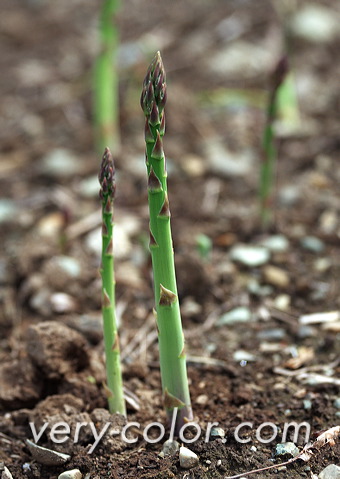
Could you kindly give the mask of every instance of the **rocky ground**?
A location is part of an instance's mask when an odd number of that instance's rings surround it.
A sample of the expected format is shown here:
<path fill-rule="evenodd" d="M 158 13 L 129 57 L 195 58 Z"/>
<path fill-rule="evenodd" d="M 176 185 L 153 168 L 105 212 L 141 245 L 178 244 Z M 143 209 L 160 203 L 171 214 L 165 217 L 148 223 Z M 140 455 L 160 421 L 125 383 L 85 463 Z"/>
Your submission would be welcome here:
<path fill-rule="evenodd" d="M 179 478 L 224 478 L 257 469 L 276 466 L 249 477 L 309 478 L 332 479 L 339 477 L 340 357 L 339 276 L 340 272 L 339 61 L 339 3 L 333 0 L 315 2 L 223 1 L 152 2 L 125 0 L 119 15 L 121 42 L 119 63 L 121 151 L 117 158 L 117 197 L 115 205 L 115 244 L 118 315 L 120 319 L 124 378 L 128 403 L 128 417 L 110 416 L 106 409 L 99 278 L 100 222 L 97 175 L 101 159 L 94 148 L 90 73 L 98 50 L 98 3 L 4 0 L 0 22 L 0 91 L 0 241 L 0 467 L 2 478 L 24 479 L 53 478 L 68 470 L 80 470 L 62 478 Z M 139 105 L 140 88 L 148 64 L 156 50 L 161 50 L 168 77 L 167 132 L 164 139 L 179 291 L 188 353 L 188 370 L 194 414 L 203 434 L 191 444 L 178 440 L 195 454 L 190 468 L 185 469 L 186 450 L 169 455 L 161 452 L 169 433 L 162 405 L 156 333 L 154 329 L 152 279 L 148 249 L 148 220 L 142 114 Z M 275 185 L 274 221 L 268 230 L 262 228 L 258 212 L 258 182 L 262 155 L 261 146 L 269 74 L 282 53 L 285 31 L 299 106 L 299 118 L 288 114 L 276 124 L 279 153 Z M 283 436 L 287 422 L 309 423 L 314 447 L 294 461 L 305 445 L 305 434 Z M 148 442 L 142 432 L 155 420 L 166 426 L 163 441 Z M 58 444 L 53 439 L 53 427 L 60 422 L 70 425 L 66 441 Z M 128 430 L 129 444 L 120 435 L 127 421 L 141 424 Z M 96 435 L 109 422 L 108 432 L 96 445 Z M 47 424 L 36 446 L 33 437 Z M 210 433 L 204 441 L 211 422 L 218 422 Z M 238 431 L 244 421 L 252 424 Z M 196 435 L 188 430 L 186 440 Z"/>

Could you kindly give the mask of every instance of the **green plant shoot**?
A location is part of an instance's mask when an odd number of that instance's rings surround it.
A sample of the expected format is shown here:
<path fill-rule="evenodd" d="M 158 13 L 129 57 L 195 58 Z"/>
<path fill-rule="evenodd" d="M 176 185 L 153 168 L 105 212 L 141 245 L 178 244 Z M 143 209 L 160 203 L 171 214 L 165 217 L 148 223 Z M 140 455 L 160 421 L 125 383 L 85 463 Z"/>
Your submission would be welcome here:
<path fill-rule="evenodd" d="M 260 189 L 259 193 L 260 199 L 260 214 L 263 228 L 267 228 L 272 219 L 272 194 L 274 182 L 274 173 L 277 156 L 277 150 L 275 142 L 274 122 L 277 115 L 277 102 L 278 92 L 285 79 L 288 69 L 287 59 L 284 56 L 278 63 L 271 76 L 270 88 L 266 114 L 266 122 L 263 135 L 263 159 L 261 167 L 260 180 Z"/>
<path fill-rule="evenodd" d="M 119 122 L 119 96 L 117 66 L 117 55 L 119 39 L 116 17 L 120 4 L 120 0 L 103 0 L 103 2 L 100 19 L 100 51 L 94 67 L 94 111 L 95 139 L 98 151 L 102 152 L 107 145 L 115 152 L 118 151 L 120 145 Z"/>
<path fill-rule="evenodd" d="M 174 430 L 178 432 L 186 420 L 192 420 L 192 413 L 187 376 L 186 357 L 177 289 L 170 221 L 170 213 L 166 179 L 167 175 L 162 140 L 165 130 L 165 119 L 164 108 L 167 96 L 166 91 L 166 76 L 159 51 L 150 65 L 143 83 L 143 88 L 141 98 L 141 105 L 146 118 L 145 127 L 146 161 L 148 180 L 148 197 L 150 217 L 150 247 L 154 279 L 154 286 L 160 357 L 160 365 L 165 408 L 170 421 L 174 410 L 178 407 L 178 412 Z"/>
<path fill-rule="evenodd" d="M 126 415 L 125 403 L 123 392 L 118 331 L 115 313 L 115 288 L 114 269 L 113 246 L 113 204 L 115 193 L 115 169 L 112 155 L 109 149 L 106 147 L 103 155 L 99 176 L 100 188 L 100 198 L 102 202 L 102 262 L 101 266 L 102 288 L 102 307 L 104 338 L 106 360 L 107 390 L 109 409 L 111 413 L 118 413 Z"/>

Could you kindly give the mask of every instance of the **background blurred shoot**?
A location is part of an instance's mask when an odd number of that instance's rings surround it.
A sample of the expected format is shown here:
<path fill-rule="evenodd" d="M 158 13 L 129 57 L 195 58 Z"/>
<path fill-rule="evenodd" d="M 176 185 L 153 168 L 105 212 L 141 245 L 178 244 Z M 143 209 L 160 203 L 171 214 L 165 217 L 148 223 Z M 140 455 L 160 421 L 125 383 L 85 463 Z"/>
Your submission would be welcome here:
<path fill-rule="evenodd" d="M 93 94 L 95 137 L 96 147 L 98 152 L 102 152 L 106 146 L 110 147 L 114 154 L 119 150 L 120 144 L 119 119 L 119 85 L 117 67 L 117 59 L 119 39 L 116 17 L 120 4 L 120 0 L 104 0 L 102 6 L 100 18 L 100 51 L 94 67 L 94 90 Z"/>

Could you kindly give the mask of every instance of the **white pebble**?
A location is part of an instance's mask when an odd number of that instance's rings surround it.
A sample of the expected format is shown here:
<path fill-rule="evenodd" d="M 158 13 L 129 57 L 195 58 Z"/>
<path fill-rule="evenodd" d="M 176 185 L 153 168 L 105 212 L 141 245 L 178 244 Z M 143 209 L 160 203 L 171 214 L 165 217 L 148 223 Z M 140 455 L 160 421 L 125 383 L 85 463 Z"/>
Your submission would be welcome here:
<path fill-rule="evenodd" d="M 180 466 L 185 469 L 189 469 L 194 467 L 198 464 L 199 460 L 198 456 L 192 451 L 189 449 L 181 445 L 179 454 Z"/>
<path fill-rule="evenodd" d="M 74 470 L 65 471 L 58 476 L 58 479 L 80 479 L 82 478 L 82 474 L 79 469 L 72 469 Z"/>
<path fill-rule="evenodd" d="M 5 465 L 1 474 L 1 479 L 13 479 L 13 476 L 12 475 L 6 466 Z"/>
<path fill-rule="evenodd" d="M 230 252 L 230 258 L 234 261 L 240 262 L 240 263 L 249 267 L 257 267 L 267 263 L 270 258 L 270 253 L 268 249 L 261 246 L 247 245 L 240 244 L 233 247 Z"/>

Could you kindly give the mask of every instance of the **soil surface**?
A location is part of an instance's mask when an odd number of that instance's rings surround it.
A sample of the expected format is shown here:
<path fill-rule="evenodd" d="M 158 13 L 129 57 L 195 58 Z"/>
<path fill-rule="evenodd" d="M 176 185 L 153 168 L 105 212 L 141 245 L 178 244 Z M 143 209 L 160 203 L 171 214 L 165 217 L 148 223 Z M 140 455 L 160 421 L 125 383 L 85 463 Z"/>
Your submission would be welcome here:
<path fill-rule="evenodd" d="M 124 0 L 118 19 L 121 39 L 119 67 L 121 152 L 117 156 L 117 198 L 115 204 L 115 265 L 125 388 L 128 401 L 128 418 L 108 414 L 106 403 L 101 314 L 99 185 L 97 179 L 101 156 L 94 149 L 92 114 L 92 67 L 98 51 L 98 2 L 60 2 L 3 0 L 0 24 L 0 155 L 0 306 L 0 467 L 7 466 L 14 479 L 55 478 L 65 470 L 79 469 L 85 478 L 222 478 L 269 466 L 277 466 L 249 477 L 312 478 L 330 464 L 339 465 L 340 445 L 336 436 L 315 452 L 309 461 L 298 459 L 280 468 L 292 455 L 277 455 L 277 444 L 292 441 L 301 452 L 306 440 L 303 428 L 297 438 L 284 427 L 292 421 L 310 425 L 310 442 L 323 432 L 340 424 L 340 302 L 339 298 L 340 252 L 339 28 L 340 5 L 336 0 L 286 2 L 201 0 L 147 2 L 143 0 Z M 188 371 L 194 416 L 202 431 L 188 430 L 179 441 L 198 455 L 199 463 L 188 471 L 180 466 L 179 455 L 159 455 L 170 432 L 163 409 L 153 307 L 152 275 L 148 247 L 148 214 L 144 158 L 143 115 L 139 106 L 140 88 L 148 65 L 156 50 L 161 50 L 168 81 L 167 132 L 164 140 L 178 284 L 188 356 Z M 274 216 L 270 229 L 264 230 L 259 217 L 258 186 L 262 155 L 261 141 L 270 73 L 283 52 L 286 44 L 300 111 L 286 112 L 276 126 L 279 155 L 273 205 Z M 60 455 L 55 465 L 42 464 L 41 451 L 30 443 L 47 422 L 37 445 L 71 456 L 64 464 Z M 163 440 L 147 442 L 145 428 L 154 421 L 166 426 Z M 54 424 L 62 422 L 69 426 L 67 441 L 56 443 L 51 436 Z M 94 434 L 108 423 L 112 424 L 96 448 Z M 128 429 L 129 444 L 120 435 L 126 421 L 138 423 Z M 218 423 L 218 429 L 204 441 L 211 422 Z M 148 438 L 157 438 L 160 429 L 147 429 Z"/>

